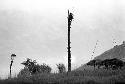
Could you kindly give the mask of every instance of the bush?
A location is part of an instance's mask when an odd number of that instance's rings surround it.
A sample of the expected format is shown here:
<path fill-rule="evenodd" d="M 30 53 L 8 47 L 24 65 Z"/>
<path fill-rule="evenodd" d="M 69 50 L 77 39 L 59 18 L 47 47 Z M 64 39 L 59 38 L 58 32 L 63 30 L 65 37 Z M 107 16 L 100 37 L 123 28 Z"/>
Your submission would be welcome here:
<path fill-rule="evenodd" d="M 27 77 L 31 76 L 31 74 L 29 70 L 27 69 L 29 68 L 23 67 L 25 68 L 21 70 L 17 76 L 17 77 L 21 78 L 22 77 Z"/>
<path fill-rule="evenodd" d="M 66 68 L 65 65 L 60 63 L 61 64 L 57 64 L 57 69 L 58 67 L 59 73 L 61 73 L 66 72 Z"/>
<path fill-rule="evenodd" d="M 23 70 L 19 73 L 22 73 L 26 71 L 30 72 L 30 74 L 43 73 L 50 73 L 52 69 L 51 68 L 50 66 L 43 63 L 42 65 L 37 64 L 36 60 L 34 60 L 32 61 L 31 59 L 27 58 L 27 60 L 20 64 L 26 65 L 25 66 L 24 70 Z"/>

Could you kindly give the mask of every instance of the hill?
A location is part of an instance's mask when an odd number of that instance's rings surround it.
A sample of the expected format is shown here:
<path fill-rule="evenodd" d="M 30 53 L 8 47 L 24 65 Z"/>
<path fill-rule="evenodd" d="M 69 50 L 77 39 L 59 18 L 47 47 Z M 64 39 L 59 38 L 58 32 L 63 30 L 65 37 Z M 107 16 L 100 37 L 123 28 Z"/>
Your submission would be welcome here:
<path fill-rule="evenodd" d="M 97 59 L 95 60 L 99 59 L 102 60 L 115 58 L 119 59 L 125 62 L 125 41 L 122 41 L 124 42 L 120 45 L 117 45 L 110 49 L 106 51 L 100 55 L 95 57 L 94 60 Z M 76 69 L 77 70 L 85 70 L 83 69 L 90 70 L 94 68 L 92 66 L 88 66 L 85 64 Z"/>
<path fill-rule="evenodd" d="M 110 49 L 106 51 L 100 55 L 94 58 L 95 59 L 102 59 L 100 60 L 108 59 L 117 58 L 122 60 L 125 61 L 125 41 L 122 41 L 124 42 L 120 45 L 117 45 Z"/>

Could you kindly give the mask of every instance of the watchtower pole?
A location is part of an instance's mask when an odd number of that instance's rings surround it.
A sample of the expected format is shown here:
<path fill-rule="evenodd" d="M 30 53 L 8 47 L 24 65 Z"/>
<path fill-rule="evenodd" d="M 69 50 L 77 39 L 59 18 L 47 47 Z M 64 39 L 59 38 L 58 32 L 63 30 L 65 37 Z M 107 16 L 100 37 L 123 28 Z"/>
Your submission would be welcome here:
<path fill-rule="evenodd" d="M 68 9 L 68 48 L 67 46 L 68 52 L 68 72 L 72 71 L 71 70 L 71 48 L 70 43 L 71 45 L 70 37 L 70 33 L 71 23 L 73 18 L 73 14 L 71 12 L 70 14 Z"/>

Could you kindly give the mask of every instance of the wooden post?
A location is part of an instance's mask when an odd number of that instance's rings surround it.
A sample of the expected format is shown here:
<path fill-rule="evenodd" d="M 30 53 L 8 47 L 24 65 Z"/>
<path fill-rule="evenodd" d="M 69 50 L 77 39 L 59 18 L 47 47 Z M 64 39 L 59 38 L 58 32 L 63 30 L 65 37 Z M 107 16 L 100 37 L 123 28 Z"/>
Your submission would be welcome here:
<path fill-rule="evenodd" d="M 14 58 L 15 57 L 17 56 L 14 54 L 11 55 L 11 59 L 10 70 L 10 79 L 12 74 L 11 73 L 12 71 L 11 70 Z"/>
<path fill-rule="evenodd" d="M 11 69 L 13 61 L 14 60 L 11 60 L 10 69 L 10 79 L 11 77 Z"/>

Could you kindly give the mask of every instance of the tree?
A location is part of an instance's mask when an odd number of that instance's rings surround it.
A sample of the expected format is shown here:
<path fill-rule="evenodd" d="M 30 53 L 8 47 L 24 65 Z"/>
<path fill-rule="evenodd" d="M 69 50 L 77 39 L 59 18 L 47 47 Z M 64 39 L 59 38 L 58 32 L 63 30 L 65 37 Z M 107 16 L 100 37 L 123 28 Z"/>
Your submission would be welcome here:
<path fill-rule="evenodd" d="M 27 68 L 31 74 L 42 73 L 50 73 L 52 69 L 50 69 L 52 68 L 44 63 L 41 65 L 37 64 L 36 60 L 32 60 L 28 58 L 27 59 L 27 60 L 20 64 L 26 65 L 25 66 L 25 68 Z"/>
<path fill-rule="evenodd" d="M 124 65 L 124 62 L 122 60 L 115 58 L 111 59 L 110 60 L 110 65 L 112 69 L 119 69 L 117 68 L 121 69 Z"/>
<path fill-rule="evenodd" d="M 96 64 L 96 60 L 91 60 L 91 61 L 87 63 L 87 65 L 94 66 L 95 69 Z"/>
<path fill-rule="evenodd" d="M 29 68 L 24 67 L 24 68 L 20 70 L 19 75 L 18 73 L 17 77 L 27 77 L 31 76 L 31 74 L 29 70 L 27 69 Z"/>
<path fill-rule="evenodd" d="M 36 61 L 34 60 L 32 61 L 31 59 L 27 58 L 27 60 L 22 63 L 21 64 L 25 65 L 25 69 L 26 67 L 30 72 L 32 74 L 36 73 L 34 72 L 34 68 L 36 68 L 35 65 L 36 65 Z"/>
<path fill-rule="evenodd" d="M 96 60 L 92 60 L 87 63 L 87 65 L 94 66 L 95 69 L 96 65 L 99 69 L 101 65 L 102 67 L 102 60 L 98 59 L 94 59 Z"/>
<path fill-rule="evenodd" d="M 44 62 L 42 65 L 38 66 L 40 70 L 40 73 L 50 73 L 52 69 L 48 64 L 47 66 Z"/>
<path fill-rule="evenodd" d="M 66 68 L 64 64 L 58 63 L 60 64 L 56 64 L 58 69 L 59 73 L 63 73 L 66 72 Z"/>
<path fill-rule="evenodd" d="M 102 66 L 107 69 L 111 69 L 109 68 L 114 69 L 120 69 L 124 66 L 124 62 L 122 60 L 115 58 L 111 59 L 107 59 L 103 60 L 95 59 L 97 60 L 92 60 L 86 64 L 92 66 L 95 66 L 93 67 L 98 66 L 99 69 L 101 66 Z"/>

